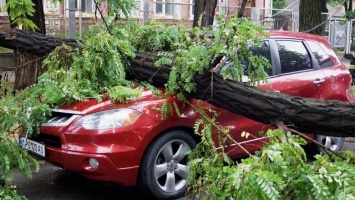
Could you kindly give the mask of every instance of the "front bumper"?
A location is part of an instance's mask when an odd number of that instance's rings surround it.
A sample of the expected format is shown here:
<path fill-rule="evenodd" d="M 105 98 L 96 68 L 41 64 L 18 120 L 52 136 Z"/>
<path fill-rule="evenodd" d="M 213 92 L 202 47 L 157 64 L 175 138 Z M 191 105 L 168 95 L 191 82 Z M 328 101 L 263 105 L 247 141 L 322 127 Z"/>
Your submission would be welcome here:
<path fill-rule="evenodd" d="M 46 146 L 46 160 L 51 163 L 64 169 L 78 173 L 90 179 L 104 181 L 114 182 L 124 186 L 132 186 L 136 184 L 139 166 L 134 166 L 121 168 L 116 165 L 111 159 L 111 155 L 103 154 L 94 154 L 69 151 L 57 148 L 50 147 Z M 98 161 L 99 165 L 97 169 L 92 168 L 89 163 L 89 158 L 93 158 Z"/>

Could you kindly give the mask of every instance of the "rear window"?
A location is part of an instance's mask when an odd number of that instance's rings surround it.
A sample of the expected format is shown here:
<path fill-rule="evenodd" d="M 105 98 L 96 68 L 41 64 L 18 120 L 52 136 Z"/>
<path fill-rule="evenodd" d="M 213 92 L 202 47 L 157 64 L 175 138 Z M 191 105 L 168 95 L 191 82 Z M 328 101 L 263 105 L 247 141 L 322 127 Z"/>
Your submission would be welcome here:
<path fill-rule="evenodd" d="M 334 66 L 334 62 L 331 60 L 329 56 L 319 44 L 315 42 L 311 41 L 307 41 L 307 43 L 313 54 L 321 68 L 324 68 Z"/>
<path fill-rule="evenodd" d="M 302 41 L 292 41 L 280 40 L 276 42 L 280 58 L 281 68 L 281 72 L 283 73 L 287 73 L 299 71 L 303 70 L 312 69 L 311 61 L 310 56 L 307 50 Z"/>

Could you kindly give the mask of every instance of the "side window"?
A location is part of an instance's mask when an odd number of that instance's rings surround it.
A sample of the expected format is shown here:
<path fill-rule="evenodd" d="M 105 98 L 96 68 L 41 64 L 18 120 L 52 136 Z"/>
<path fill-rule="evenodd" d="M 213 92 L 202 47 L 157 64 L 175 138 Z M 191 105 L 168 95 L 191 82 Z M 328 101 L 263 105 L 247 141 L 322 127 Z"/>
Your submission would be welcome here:
<path fill-rule="evenodd" d="M 251 43 L 250 49 L 254 56 L 262 56 L 267 62 L 271 64 L 271 53 L 270 48 L 269 41 L 266 40 L 261 42 L 260 46 L 252 46 L 252 44 Z M 221 62 L 221 63 L 217 65 L 215 69 L 217 73 L 221 74 L 223 77 L 226 72 L 234 74 L 238 74 L 241 72 L 237 71 L 234 67 L 231 67 L 232 62 L 234 62 L 236 58 L 224 58 Z M 249 60 L 239 60 L 241 65 L 242 65 L 243 69 L 242 73 L 246 76 L 243 77 L 248 77 L 248 71 L 247 73 L 248 68 Z M 272 66 L 268 67 L 264 66 L 264 70 L 268 76 L 272 76 Z M 253 66 L 249 66 L 252 71 L 256 70 Z M 229 77 L 227 78 L 231 79 L 233 78 Z"/>
<path fill-rule="evenodd" d="M 309 54 L 307 50 L 301 41 L 292 41 L 278 40 L 280 41 L 276 41 L 279 54 L 280 58 L 281 67 L 281 71 L 282 73 L 286 73 L 304 70 L 310 69 L 312 68 L 310 55 Z"/>
<path fill-rule="evenodd" d="M 334 62 L 331 60 L 329 56 L 319 44 L 313 41 L 307 41 L 307 43 L 317 61 L 321 68 L 324 68 L 334 66 Z"/>
<path fill-rule="evenodd" d="M 270 64 L 271 64 L 271 55 L 269 41 L 265 41 L 267 40 L 263 41 L 262 41 L 261 45 L 257 47 L 252 47 L 252 49 L 253 55 L 257 56 L 255 55 L 261 56 L 267 59 Z M 264 67 L 265 72 L 270 76 L 272 76 L 272 66 L 268 67 L 269 68 Z"/>

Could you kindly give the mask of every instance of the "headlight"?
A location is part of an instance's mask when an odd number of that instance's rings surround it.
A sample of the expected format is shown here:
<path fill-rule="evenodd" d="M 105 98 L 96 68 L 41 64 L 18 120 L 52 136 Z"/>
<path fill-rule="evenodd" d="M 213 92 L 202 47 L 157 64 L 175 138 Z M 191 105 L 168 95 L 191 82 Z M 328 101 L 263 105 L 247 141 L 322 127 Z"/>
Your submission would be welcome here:
<path fill-rule="evenodd" d="M 75 125 L 78 125 L 84 127 L 85 129 L 92 130 L 110 129 L 132 124 L 140 117 L 141 113 L 136 110 L 132 109 L 113 109 L 115 110 L 111 110 L 103 111 L 91 114 L 85 116 L 75 123 Z"/>

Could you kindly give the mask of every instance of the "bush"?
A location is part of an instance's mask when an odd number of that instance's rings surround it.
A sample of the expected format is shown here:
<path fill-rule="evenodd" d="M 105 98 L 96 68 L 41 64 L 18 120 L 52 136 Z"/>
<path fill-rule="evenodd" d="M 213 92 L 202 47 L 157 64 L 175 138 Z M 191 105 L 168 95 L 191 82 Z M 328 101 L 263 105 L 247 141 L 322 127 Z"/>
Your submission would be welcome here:
<path fill-rule="evenodd" d="M 346 152 L 342 152 L 347 159 L 347 161 L 335 156 L 323 155 L 316 155 L 316 160 L 312 163 L 307 162 L 307 157 L 302 146 L 307 143 L 305 140 L 290 133 L 285 133 L 278 129 L 274 130 L 269 130 L 266 134 L 270 139 L 269 143 L 258 152 L 250 157 L 237 162 L 230 161 L 224 152 L 218 153 L 205 150 L 213 148 L 209 142 L 203 142 L 197 146 L 197 150 L 194 150 L 191 155 L 190 170 L 191 175 L 189 181 L 191 187 L 194 195 L 202 195 L 206 199 L 327 199 L 355 199 L 355 169 L 353 162 L 354 155 L 350 151 Z M 208 141 L 208 139 L 203 140 L 201 141 Z"/>

